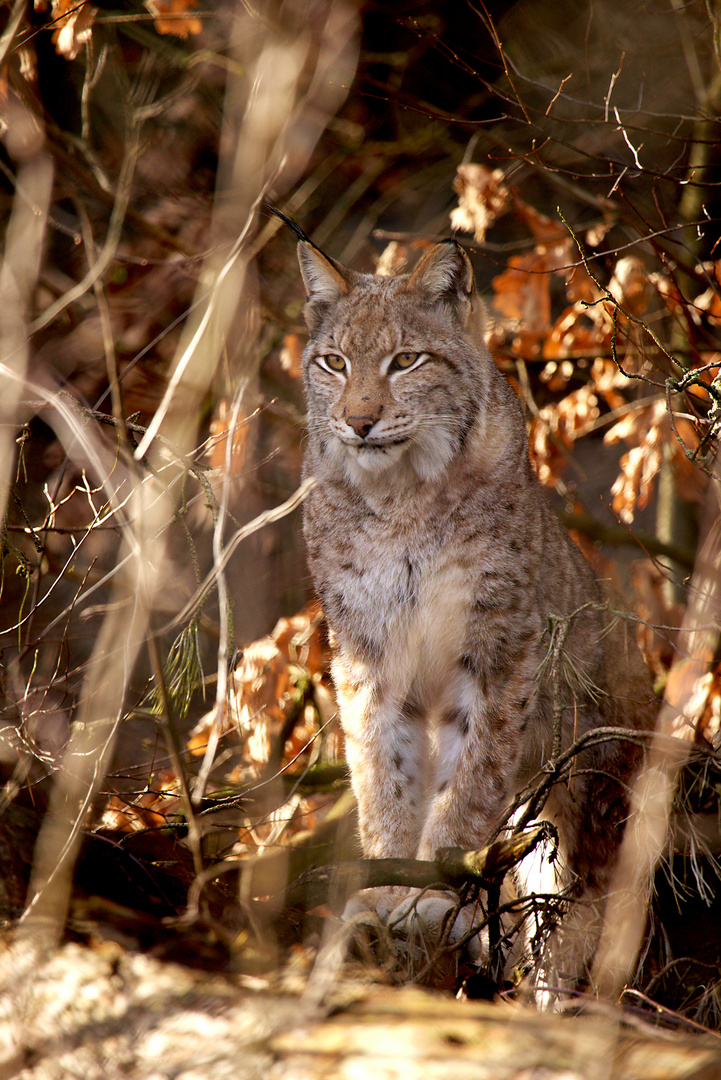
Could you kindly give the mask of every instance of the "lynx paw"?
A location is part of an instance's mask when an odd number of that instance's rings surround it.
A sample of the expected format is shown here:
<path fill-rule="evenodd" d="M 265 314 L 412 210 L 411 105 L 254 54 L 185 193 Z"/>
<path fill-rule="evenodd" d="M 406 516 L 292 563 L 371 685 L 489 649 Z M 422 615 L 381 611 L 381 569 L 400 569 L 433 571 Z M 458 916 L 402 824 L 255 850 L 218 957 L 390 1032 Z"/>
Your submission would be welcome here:
<path fill-rule="evenodd" d="M 443 940 L 445 944 L 456 945 L 472 930 L 476 909 L 473 904 L 462 908 L 453 917 L 453 912 L 457 906 L 455 900 L 441 894 L 426 895 L 418 899 L 415 894 L 405 898 L 393 911 L 388 920 L 389 926 L 393 933 L 401 935 L 415 946 L 420 946 L 429 953 Z M 482 959 L 484 954 L 482 934 L 476 934 L 465 943 L 464 947 L 471 962 L 477 965 Z"/>
<path fill-rule="evenodd" d="M 378 916 L 383 922 L 387 922 L 390 915 L 404 898 L 408 897 L 408 890 L 400 887 L 379 887 L 362 890 L 355 894 L 347 901 L 342 914 L 343 922 L 356 921 L 362 921 L 364 917 Z"/>

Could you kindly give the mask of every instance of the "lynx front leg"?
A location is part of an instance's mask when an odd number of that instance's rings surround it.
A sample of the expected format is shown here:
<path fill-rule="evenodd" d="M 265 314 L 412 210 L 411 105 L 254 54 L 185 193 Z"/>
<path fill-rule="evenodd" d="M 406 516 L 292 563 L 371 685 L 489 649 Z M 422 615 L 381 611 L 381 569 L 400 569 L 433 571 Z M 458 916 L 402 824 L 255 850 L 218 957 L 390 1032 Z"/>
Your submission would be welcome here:
<path fill-rule="evenodd" d="M 428 752 L 427 726 L 419 711 L 407 703 L 402 693 L 394 692 L 375 679 L 368 670 L 359 671 L 356 664 L 351 672 L 343 662 L 335 662 L 333 672 L 340 703 L 341 719 L 346 741 L 346 755 L 351 770 L 352 786 L 358 802 L 361 836 L 364 854 L 369 857 L 415 857 L 425 814 L 425 798 Z"/>
<path fill-rule="evenodd" d="M 486 843 L 490 832 L 499 821 L 511 794 L 519 757 L 522 708 L 512 713 L 492 711 L 480 690 L 463 677 L 458 680 L 452 704 L 442 708 L 436 740 L 435 770 L 428 810 L 419 845 L 418 858 L 432 861 L 440 847 L 478 848 Z M 416 900 L 410 898 L 399 905 L 391 918 L 411 941 L 418 938 L 434 940 L 445 925 L 451 942 L 459 942 L 475 924 L 477 913 L 472 904 L 453 916 L 453 926 L 447 927 L 455 901 L 447 894 L 433 894 Z M 467 948 L 470 959 L 477 963 L 488 948 L 486 932 L 469 940 Z"/>
<path fill-rule="evenodd" d="M 491 830 L 498 822 L 509 798 L 515 776 L 518 753 L 517 740 L 508 729 L 501 731 L 480 708 L 474 713 L 461 708 L 455 708 L 441 719 L 437 740 L 437 762 L 429 808 L 422 832 L 418 855 L 422 859 L 434 859 L 438 848 L 452 846 L 476 849 L 485 843 Z"/>
<path fill-rule="evenodd" d="M 351 771 L 352 784 L 358 803 L 361 838 L 364 855 L 377 858 L 390 857 L 415 858 L 424 818 L 428 753 L 427 726 L 419 711 L 406 704 L 402 691 L 392 692 L 367 669 L 361 670 L 357 662 L 352 669 L 337 658 L 333 672 L 341 709 L 341 718 L 346 741 L 346 755 Z M 348 902 L 343 913 L 346 920 L 371 911 L 385 919 L 407 893 L 406 889 L 386 887 L 361 891 Z"/>

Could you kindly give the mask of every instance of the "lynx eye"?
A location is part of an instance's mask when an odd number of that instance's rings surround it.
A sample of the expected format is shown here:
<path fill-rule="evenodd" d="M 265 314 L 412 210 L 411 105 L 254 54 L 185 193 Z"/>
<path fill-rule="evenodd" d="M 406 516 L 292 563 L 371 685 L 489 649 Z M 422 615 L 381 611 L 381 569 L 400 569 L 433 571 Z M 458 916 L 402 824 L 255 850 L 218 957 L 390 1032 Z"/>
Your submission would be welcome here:
<path fill-rule="evenodd" d="M 321 358 L 327 368 L 334 372 L 340 373 L 346 370 L 346 362 L 342 357 L 336 354 L 328 354 Z"/>
<path fill-rule="evenodd" d="M 389 371 L 400 371 L 408 369 L 416 362 L 420 354 L 413 352 L 402 352 L 395 355 L 389 367 Z"/>

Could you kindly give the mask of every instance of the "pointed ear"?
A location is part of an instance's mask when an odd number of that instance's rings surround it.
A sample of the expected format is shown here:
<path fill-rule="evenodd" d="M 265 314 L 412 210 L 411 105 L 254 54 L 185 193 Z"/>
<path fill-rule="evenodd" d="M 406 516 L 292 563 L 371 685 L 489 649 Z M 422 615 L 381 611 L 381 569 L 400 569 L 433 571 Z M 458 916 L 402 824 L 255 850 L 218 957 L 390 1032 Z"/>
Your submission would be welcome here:
<path fill-rule="evenodd" d="M 466 321 L 475 290 L 475 281 L 472 265 L 466 253 L 456 242 L 451 240 L 434 246 L 421 260 L 407 281 L 406 290 L 423 292 L 433 302 L 445 301 L 455 307 L 462 322 Z"/>
<path fill-rule="evenodd" d="M 306 290 L 306 305 L 303 313 L 310 331 L 317 329 L 328 307 L 348 293 L 349 287 L 348 272 L 338 263 L 331 259 L 310 243 L 301 240 L 298 245 L 298 256 L 301 273 Z"/>

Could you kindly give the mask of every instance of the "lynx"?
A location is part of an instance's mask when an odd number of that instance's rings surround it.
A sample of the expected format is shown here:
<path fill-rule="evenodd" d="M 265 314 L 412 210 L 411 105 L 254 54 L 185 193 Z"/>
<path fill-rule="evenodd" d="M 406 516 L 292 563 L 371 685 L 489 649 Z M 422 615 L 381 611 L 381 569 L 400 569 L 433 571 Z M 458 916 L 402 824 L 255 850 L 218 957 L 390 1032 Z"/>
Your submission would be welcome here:
<path fill-rule="evenodd" d="M 596 727 L 648 730 L 654 712 L 645 667 L 621 620 L 608 613 L 602 590 L 588 563 L 560 525 L 530 465 L 526 428 L 515 392 L 490 359 L 484 341 L 484 315 L 469 258 L 453 240 L 432 247 L 412 273 L 382 278 L 349 270 L 305 240 L 298 244 L 309 339 L 303 358 L 308 424 L 303 472 L 317 481 L 305 504 L 304 527 L 310 566 L 335 647 L 332 668 L 359 814 L 362 845 L 366 856 L 432 859 L 442 847 L 479 848 L 497 828 L 514 796 L 546 767 L 556 752 Z M 557 829 L 560 851 L 552 866 L 530 858 L 518 874 L 520 892 L 563 889 L 578 900 L 567 920 L 566 977 L 582 980 L 593 954 L 604 898 L 627 813 L 627 792 L 642 753 L 632 740 L 610 739 L 580 753 L 571 779 L 555 785 L 540 815 Z M 395 889 L 360 892 L 357 901 L 387 918 L 399 912 L 437 929 L 446 906 L 434 895 L 409 905 Z"/>

